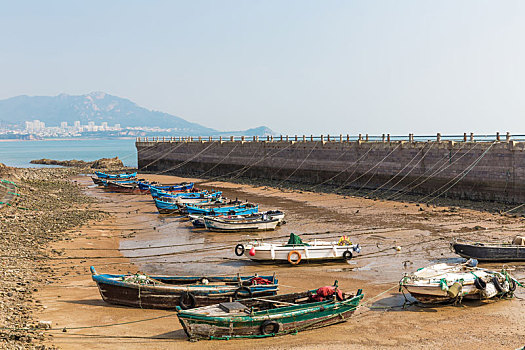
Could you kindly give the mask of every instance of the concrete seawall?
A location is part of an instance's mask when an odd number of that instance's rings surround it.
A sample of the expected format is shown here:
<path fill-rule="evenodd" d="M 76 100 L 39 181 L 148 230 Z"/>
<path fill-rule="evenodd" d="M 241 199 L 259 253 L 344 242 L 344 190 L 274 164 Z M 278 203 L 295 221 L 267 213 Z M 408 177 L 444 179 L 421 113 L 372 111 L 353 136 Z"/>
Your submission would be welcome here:
<path fill-rule="evenodd" d="M 525 143 L 512 141 L 504 142 L 464 142 L 442 141 L 416 142 L 396 141 L 390 142 L 338 141 L 224 141 L 189 141 L 159 140 L 153 141 L 137 140 L 138 168 L 144 171 L 185 176 L 221 177 L 224 181 L 231 177 L 254 178 L 296 182 L 309 185 L 324 183 L 340 188 L 359 190 L 361 194 L 376 194 L 380 191 L 395 199 L 396 193 L 420 194 L 423 202 L 445 196 L 457 198 L 515 203 L 525 202 Z"/>

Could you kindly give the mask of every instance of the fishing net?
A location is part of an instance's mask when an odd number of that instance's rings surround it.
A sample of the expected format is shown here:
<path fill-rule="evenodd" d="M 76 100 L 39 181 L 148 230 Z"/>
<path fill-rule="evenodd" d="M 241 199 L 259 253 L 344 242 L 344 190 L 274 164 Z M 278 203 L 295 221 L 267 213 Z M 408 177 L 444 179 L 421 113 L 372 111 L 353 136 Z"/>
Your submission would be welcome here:
<path fill-rule="evenodd" d="M 301 238 L 297 235 L 293 233 L 290 233 L 290 236 L 286 246 L 308 246 L 308 244 L 303 242 Z"/>
<path fill-rule="evenodd" d="M 149 276 L 148 276 L 144 274 L 138 274 L 138 273 L 133 275 L 123 276 L 122 279 L 124 282 L 133 283 L 143 285 L 152 284 L 154 285 L 159 282 L 155 280 Z"/>

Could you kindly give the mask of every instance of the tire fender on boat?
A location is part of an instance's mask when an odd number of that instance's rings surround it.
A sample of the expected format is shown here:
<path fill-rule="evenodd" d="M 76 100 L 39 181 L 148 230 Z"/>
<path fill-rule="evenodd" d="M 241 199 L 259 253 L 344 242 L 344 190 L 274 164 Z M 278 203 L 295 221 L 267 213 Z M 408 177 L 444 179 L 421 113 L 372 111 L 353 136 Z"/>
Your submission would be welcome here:
<path fill-rule="evenodd" d="M 270 320 L 266 320 L 261 324 L 260 328 L 261 334 L 266 335 L 272 334 L 276 334 L 279 332 L 280 326 L 278 322 Z"/>
<path fill-rule="evenodd" d="M 517 286 L 516 281 L 514 279 L 510 278 L 509 281 L 509 290 L 510 292 L 514 292 L 516 290 Z"/>
<path fill-rule="evenodd" d="M 196 306 L 196 301 L 195 297 L 192 293 L 188 292 L 184 292 L 180 297 L 179 302 L 179 306 L 184 310 L 188 309 L 193 308 Z"/>
<path fill-rule="evenodd" d="M 493 276 L 491 280 L 493 283 L 497 291 L 501 293 L 502 292 L 504 291 L 503 287 L 500 282 L 497 276 Z"/>
<path fill-rule="evenodd" d="M 245 247 L 241 244 L 237 244 L 235 248 L 235 253 L 237 256 L 241 256 L 243 255 L 245 251 Z"/>
<path fill-rule="evenodd" d="M 302 257 L 299 251 L 295 250 L 293 250 L 288 253 L 287 259 L 290 264 L 295 265 L 299 264 L 302 258 Z M 292 260 L 292 256 L 295 255 L 297 255 L 297 260 Z"/>
<path fill-rule="evenodd" d="M 349 250 L 345 250 L 347 251 L 343 252 L 343 258 L 346 260 L 351 260 L 353 256 L 352 252 Z"/>
<path fill-rule="evenodd" d="M 485 290 L 486 288 L 486 282 L 480 278 L 478 277 L 476 277 L 475 281 L 474 279 L 474 284 L 477 289 L 480 290 Z"/>
<path fill-rule="evenodd" d="M 249 287 L 243 286 L 239 288 L 234 292 L 233 297 L 235 299 L 240 299 L 244 293 L 245 293 L 249 294 L 244 298 L 250 298 L 253 296 L 253 292 L 252 291 Z"/>

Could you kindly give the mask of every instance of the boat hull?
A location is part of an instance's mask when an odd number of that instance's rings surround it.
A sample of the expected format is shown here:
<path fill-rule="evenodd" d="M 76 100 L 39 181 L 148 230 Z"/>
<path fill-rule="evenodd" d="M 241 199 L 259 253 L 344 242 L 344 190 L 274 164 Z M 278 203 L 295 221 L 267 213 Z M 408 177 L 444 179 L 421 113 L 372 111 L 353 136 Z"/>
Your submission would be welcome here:
<path fill-rule="evenodd" d="M 357 308 L 362 296 L 362 294 L 351 299 L 340 302 L 320 302 L 309 305 L 302 305 L 287 307 L 281 312 L 273 312 L 278 310 L 271 310 L 267 313 L 252 316 L 248 314 L 244 316 L 218 317 L 198 315 L 193 315 L 183 312 L 179 312 L 178 317 L 186 333 L 191 340 L 206 339 L 222 339 L 272 336 L 288 334 L 321 327 L 343 322 L 350 318 Z M 278 324 L 278 333 L 263 334 L 262 329 L 263 322 L 272 321 Z"/>
<path fill-rule="evenodd" d="M 96 282 L 102 298 L 105 302 L 112 304 L 152 309 L 175 309 L 180 305 L 181 297 L 188 291 L 195 297 L 195 307 L 211 305 L 223 302 L 227 302 L 232 299 L 237 288 L 228 288 L 219 293 L 210 294 L 206 291 L 202 289 L 199 293 L 195 288 L 181 288 L 168 290 L 164 290 L 146 285 L 126 286 L 117 286 L 101 282 Z M 275 295 L 277 289 L 265 288 L 253 291 L 253 296 L 268 296 Z"/>
<path fill-rule="evenodd" d="M 255 246 L 255 254 L 251 256 L 250 251 L 253 246 L 248 245 L 244 251 L 244 255 L 254 261 L 280 262 L 287 263 L 290 252 L 297 251 L 301 256 L 301 261 L 318 261 L 341 260 L 346 260 L 343 256 L 346 251 L 350 251 L 353 257 L 354 251 L 353 246 L 340 246 L 333 244 L 335 245 L 312 246 L 297 246 L 289 247 L 278 245 L 269 245 Z"/>
<path fill-rule="evenodd" d="M 204 217 L 205 226 L 208 230 L 226 232 L 249 231 L 259 231 L 274 230 L 277 226 L 280 220 L 276 219 L 265 221 L 260 221 L 252 220 L 252 222 L 248 221 L 243 222 L 227 221 L 208 217 Z"/>
<path fill-rule="evenodd" d="M 109 303 L 144 308 L 167 309 L 176 309 L 181 304 L 181 297 L 185 297 L 189 292 L 195 300 L 194 308 L 223 302 L 227 302 L 234 298 L 239 287 L 239 283 L 237 277 L 170 277 L 158 278 L 167 283 L 151 284 L 130 283 L 122 280 L 122 275 L 104 275 L 93 274 L 92 279 L 96 282 L 103 300 Z M 278 290 L 278 280 L 271 276 L 260 276 L 265 279 L 271 281 L 276 284 L 246 284 L 248 277 L 243 277 L 243 288 L 248 288 L 254 296 L 274 296 Z M 246 291 L 238 291 L 237 296 L 241 298 L 249 296 Z M 200 279 L 208 279 L 210 284 L 197 284 Z M 212 284 L 214 282 L 222 282 L 223 284 Z"/>
<path fill-rule="evenodd" d="M 104 179 L 128 179 L 136 177 L 137 173 L 138 172 L 136 172 L 129 174 L 109 174 L 101 172 L 95 172 L 95 173 L 99 178 Z"/>
<path fill-rule="evenodd" d="M 466 258 L 474 258 L 480 261 L 525 261 L 525 246 L 513 245 L 504 246 L 492 245 L 481 245 L 461 243 L 453 243 L 452 247 L 456 254 Z"/>

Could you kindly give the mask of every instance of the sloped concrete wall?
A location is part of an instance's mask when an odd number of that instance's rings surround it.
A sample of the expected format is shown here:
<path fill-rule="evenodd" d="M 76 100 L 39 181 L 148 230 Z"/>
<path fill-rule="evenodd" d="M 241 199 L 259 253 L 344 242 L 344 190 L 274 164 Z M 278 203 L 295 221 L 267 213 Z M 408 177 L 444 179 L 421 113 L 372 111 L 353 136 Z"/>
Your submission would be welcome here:
<path fill-rule="evenodd" d="M 272 141 L 248 142 L 235 141 L 191 142 L 162 141 L 158 142 L 136 142 L 139 169 L 143 171 L 160 172 L 167 174 L 213 177 L 222 176 L 226 180 L 229 176 L 292 181 L 314 185 L 325 181 L 329 184 L 363 191 L 386 190 L 393 193 L 397 190 L 409 191 L 416 194 L 429 195 L 429 199 L 447 190 L 443 195 L 467 199 L 520 203 L 525 201 L 525 144 L 511 141 L 491 143 L 487 142 L 359 142 Z"/>

